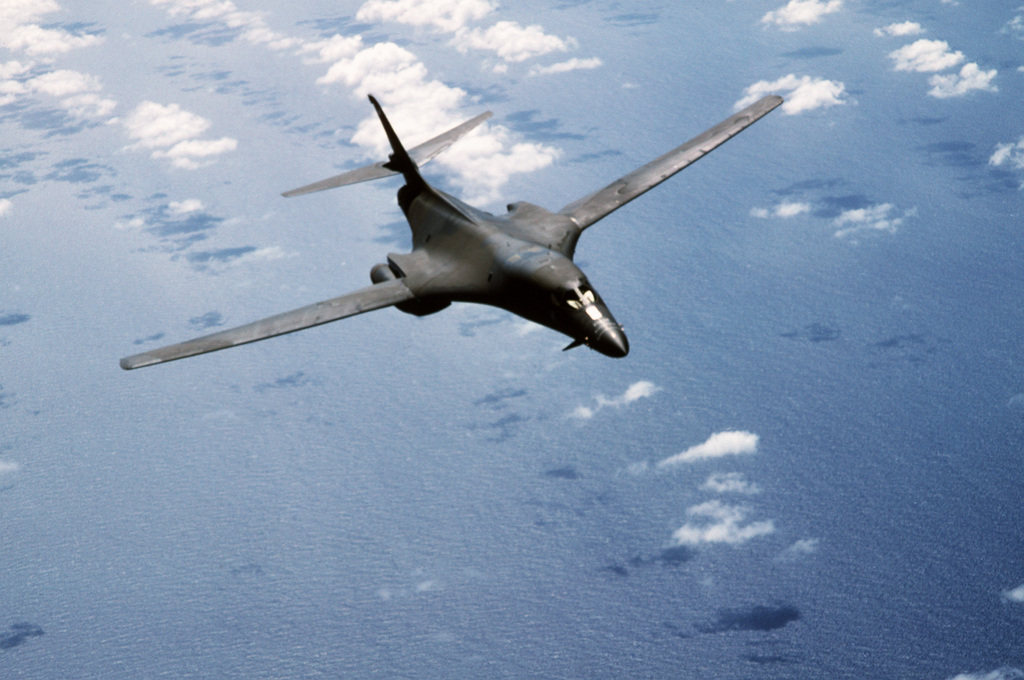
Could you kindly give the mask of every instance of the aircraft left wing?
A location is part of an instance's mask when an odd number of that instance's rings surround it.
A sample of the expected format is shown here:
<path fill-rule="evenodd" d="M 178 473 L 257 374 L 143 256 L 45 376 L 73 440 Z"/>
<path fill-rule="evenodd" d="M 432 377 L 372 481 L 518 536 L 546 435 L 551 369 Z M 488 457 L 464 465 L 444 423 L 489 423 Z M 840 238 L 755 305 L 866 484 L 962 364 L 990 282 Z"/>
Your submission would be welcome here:
<path fill-rule="evenodd" d="M 191 340 L 123 358 L 120 362 L 121 368 L 128 370 L 202 354 L 285 334 L 411 300 L 415 296 L 400 278 L 367 287 L 357 291 L 238 327 Z"/>
<path fill-rule="evenodd" d="M 382 161 L 377 163 L 359 168 L 283 193 L 283 197 L 293 197 L 394 175 L 400 173 L 386 166 L 390 161 Z M 452 144 L 491 117 L 493 112 L 487 111 L 409 150 L 408 154 L 418 167 L 425 164 L 446 149 Z"/>
<path fill-rule="evenodd" d="M 769 95 L 673 150 L 623 177 L 597 192 L 565 206 L 558 212 L 572 219 L 582 231 L 615 210 L 664 181 L 733 137 L 781 104 L 783 100 L 780 96 Z"/>

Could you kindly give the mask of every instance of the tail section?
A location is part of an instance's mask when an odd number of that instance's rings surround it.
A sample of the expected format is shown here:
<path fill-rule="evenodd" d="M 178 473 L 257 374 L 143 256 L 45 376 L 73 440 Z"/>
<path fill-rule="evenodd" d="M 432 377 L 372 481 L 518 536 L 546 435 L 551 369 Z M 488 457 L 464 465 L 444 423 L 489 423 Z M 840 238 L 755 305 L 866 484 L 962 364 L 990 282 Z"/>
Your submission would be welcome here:
<path fill-rule="evenodd" d="M 410 187 L 418 188 L 422 186 L 423 180 L 418 171 L 418 167 L 409 155 L 391 125 L 379 103 L 373 95 L 369 95 L 369 99 L 376 111 L 393 151 L 388 160 L 382 167 L 402 174 Z"/>
<path fill-rule="evenodd" d="M 382 123 L 393 151 L 389 156 L 389 160 L 360 168 L 311 184 L 283 193 L 284 197 L 291 197 L 399 174 L 404 176 L 408 185 L 417 189 L 422 188 L 423 181 L 418 172 L 418 166 L 427 162 L 442 152 L 455 142 L 492 116 L 491 112 L 485 112 L 466 122 L 407 151 L 405 149 L 376 99 L 371 94 L 370 99 Z"/>

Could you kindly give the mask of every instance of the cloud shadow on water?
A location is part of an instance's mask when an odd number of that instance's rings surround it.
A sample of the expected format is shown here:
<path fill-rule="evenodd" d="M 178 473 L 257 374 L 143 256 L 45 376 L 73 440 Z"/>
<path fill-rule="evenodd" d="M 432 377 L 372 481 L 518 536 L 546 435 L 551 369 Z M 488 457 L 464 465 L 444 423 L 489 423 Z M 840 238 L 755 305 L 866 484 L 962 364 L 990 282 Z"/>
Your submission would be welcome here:
<path fill-rule="evenodd" d="M 140 345 L 148 343 L 157 341 L 165 337 L 165 333 L 161 332 L 144 338 L 140 338 L 133 341 L 133 345 Z"/>
<path fill-rule="evenodd" d="M 314 383 L 313 379 L 302 371 L 299 371 L 290 375 L 280 378 L 275 379 L 273 382 L 261 383 L 255 386 L 254 390 L 260 394 L 269 390 L 303 387 Z"/>
<path fill-rule="evenodd" d="M 544 471 L 543 475 L 548 478 L 552 479 L 569 480 L 577 480 L 581 478 L 580 474 L 573 466 L 563 466 L 565 467 L 555 468 Z"/>
<path fill-rule="evenodd" d="M 525 110 L 508 115 L 504 119 L 512 129 L 543 141 L 552 141 L 569 139 L 578 140 L 585 139 L 585 135 L 559 131 L 560 124 L 557 118 L 551 118 L 543 120 L 537 120 L 540 110 Z"/>
<path fill-rule="evenodd" d="M 5 314 L 0 314 L 0 326 L 12 326 L 22 324 L 27 322 L 31 319 L 31 315 L 20 313 L 7 313 Z"/>
<path fill-rule="evenodd" d="M 224 322 L 221 314 L 215 311 L 211 311 L 202 315 L 190 318 L 188 323 L 191 327 L 202 330 L 208 329 L 224 325 Z"/>
<path fill-rule="evenodd" d="M 747 608 L 726 609 L 720 610 L 716 619 L 708 624 L 698 624 L 694 627 L 700 632 L 706 634 L 713 634 L 737 631 L 767 632 L 782 628 L 790 623 L 800 619 L 801 615 L 798 609 L 790 605 L 774 606 L 759 605 Z"/>
<path fill-rule="evenodd" d="M 45 634 L 42 628 L 36 625 L 28 623 L 15 623 L 9 626 L 9 631 L 0 633 L 0 650 L 8 650 L 23 644 L 32 638 L 41 636 Z"/>
<path fill-rule="evenodd" d="M 779 334 L 784 338 L 798 340 L 802 339 L 814 343 L 828 342 L 838 340 L 842 334 L 839 329 L 823 323 L 814 322 L 805 326 L 800 330 L 789 331 Z"/>
<path fill-rule="evenodd" d="M 800 49 L 782 54 L 783 57 L 798 59 L 813 59 L 832 56 L 837 56 L 843 54 L 844 50 L 835 48 L 831 48 L 820 46 L 814 46 Z"/>

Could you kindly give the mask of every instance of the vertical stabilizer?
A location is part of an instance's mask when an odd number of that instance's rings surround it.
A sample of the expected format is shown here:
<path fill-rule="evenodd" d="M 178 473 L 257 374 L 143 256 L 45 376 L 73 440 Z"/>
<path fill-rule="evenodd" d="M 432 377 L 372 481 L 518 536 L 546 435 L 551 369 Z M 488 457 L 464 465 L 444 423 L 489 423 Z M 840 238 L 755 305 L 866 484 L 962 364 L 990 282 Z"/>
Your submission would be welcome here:
<path fill-rule="evenodd" d="M 409 186 L 418 192 L 423 187 L 424 182 L 418 171 L 418 167 L 409 155 L 392 127 L 379 103 L 373 95 L 369 95 L 369 99 L 374 107 L 383 126 L 393 151 L 389 156 L 389 161 L 383 167 L 402 174 Z"/>

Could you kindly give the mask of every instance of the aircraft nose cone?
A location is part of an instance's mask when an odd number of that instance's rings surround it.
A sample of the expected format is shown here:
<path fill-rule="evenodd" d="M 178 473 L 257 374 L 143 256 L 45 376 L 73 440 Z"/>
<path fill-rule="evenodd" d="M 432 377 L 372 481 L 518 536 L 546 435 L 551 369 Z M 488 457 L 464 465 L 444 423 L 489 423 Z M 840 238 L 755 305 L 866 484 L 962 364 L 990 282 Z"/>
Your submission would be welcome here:
<path fill-rule="evenodd" d="M 625 334 L 618 324 L 602 324 L 596 339 L 592 342 L 590 346 L 597 351 L 611 358 L 622 358 L 628 355 L 629 349 L 628 341 Z"/>

